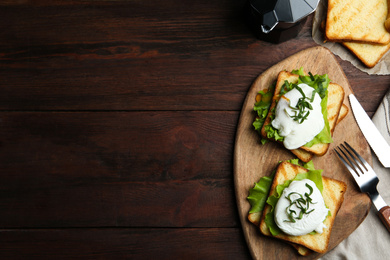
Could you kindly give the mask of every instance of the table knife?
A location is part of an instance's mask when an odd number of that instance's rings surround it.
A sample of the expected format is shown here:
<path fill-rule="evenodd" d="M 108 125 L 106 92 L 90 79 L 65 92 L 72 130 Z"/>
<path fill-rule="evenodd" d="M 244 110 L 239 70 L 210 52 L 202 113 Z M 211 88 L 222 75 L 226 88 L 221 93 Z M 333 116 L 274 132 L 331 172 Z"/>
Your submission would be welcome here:
<path fill-rule="evenodd" d="M 370 146 L 384 167 L 389 168 L 390 166 L 390 147 L 384 138 L 366 113 L 361 105 L 353 94 L 349 94 L 349 99 L 353 114 L 359 127 Z"/>

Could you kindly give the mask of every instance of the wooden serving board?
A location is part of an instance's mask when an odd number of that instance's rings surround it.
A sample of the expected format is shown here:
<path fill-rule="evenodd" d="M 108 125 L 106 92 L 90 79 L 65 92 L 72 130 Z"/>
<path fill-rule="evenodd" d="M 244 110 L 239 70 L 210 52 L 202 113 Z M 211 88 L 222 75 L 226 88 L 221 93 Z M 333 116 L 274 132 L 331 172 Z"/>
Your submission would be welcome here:
<path fill-rule="evenodd" d="M 299 256 L 294 248 L 282 241 L 261 235 L 258 228 L 246 219 L 251 206 L 247 200 L 249 190 L 263 176 L 269 175 L 277 165 L 279 161 L 295 158 L 295 156 L 281 145 L 276 143 L 269 143 L 262 145 L 259 137 L 252 126 L 255 116 L 253 109 L 256 94 L 261 90 L 265 89 L 275 81 L 279 72 L 283 70 L 289 71 L 303 67 L 305 71 L 313 74 L 328 74 L 331 81 L 342 86 L 345 92 L 344 103 L 349 107 L 349 113 L 336 127 L 333 136 L 334 141 L 330 146 L 328 151 L 324 156 L 312 158 L 316 169 L 323 169 L 323 175 L 346 182 L 348 187 L 344 197 L 344 201 L 335 221 L 332 231 L 328 251 L 335 247 L 352 233 L 358 227 L 368 214 L 371 203 L 367 195 L 360 192 L 352 177 L 339 160 L 333 150 L 341 142 L 346 141 L 353 147 L 372 165 L 371 153 L 368 145 L 357 125 L 351 111 L 348 98 L 352 91 L 346 76 L 332 53 L 324 47 L 314 47 L 302 51 L 278 63 L 261 74 L 254 82 L 249 90 L 243 105 L 236 134 L 234 157 L 234 175 L 236 199 L 243 231 L 251 253 L 254 259 L 315 259 L 322 256 L 316 252 L 308 256 Z"/>

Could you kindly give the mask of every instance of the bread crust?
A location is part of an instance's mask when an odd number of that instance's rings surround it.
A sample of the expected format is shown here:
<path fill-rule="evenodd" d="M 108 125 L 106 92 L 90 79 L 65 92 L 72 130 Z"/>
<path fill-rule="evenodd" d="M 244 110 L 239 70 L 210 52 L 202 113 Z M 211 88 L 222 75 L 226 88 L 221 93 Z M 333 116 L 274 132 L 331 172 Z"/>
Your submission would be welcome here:
<path fill-rule="evenodd" d="M 384 45 L 379 45 L 363 43 L 343 42 L 342 44 L 361 61 L 366 67 L 371 68 L 375 66 L 382 58 L 388 51 L 390 48 L 390 44 Z"/>

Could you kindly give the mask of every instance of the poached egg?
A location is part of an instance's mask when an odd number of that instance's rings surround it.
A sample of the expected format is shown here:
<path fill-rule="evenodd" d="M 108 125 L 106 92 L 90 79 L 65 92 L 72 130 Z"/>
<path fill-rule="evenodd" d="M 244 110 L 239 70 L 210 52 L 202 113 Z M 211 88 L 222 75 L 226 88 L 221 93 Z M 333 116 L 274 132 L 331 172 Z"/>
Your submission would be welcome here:
<path fill-rule="evenodd" d="M 303 97 L 300 91 L 296 87 L 283 95 L 279 100 L 276 107 L 274 120 L 271 123 L 273 127 L 279 130 L 279 134 L 284 137 L 283 145 L 289 150 L 296 149 L 304 145 L 313 139 L 324 128 L 325 124 L 321 107 L 321 98 L 318 93 L 315 92 L 313 101 L 309 102 L 315 89 L 306 84 L 302 83 L 298 85 L 307 98 L 306 101 L 310 103 L 312 109 L 305 108 L 304 114 L 309 113 L 307 117 L 301 122 L 293 120 L 293 117 L 296 113 L 296 107 L 299 100 Z"/>
<path fill-rule="evenodd" d="M 321 234 L 326 226 L 322 223 L 328 215 L 329 210 L 325 205 L 324 200 L 320 191 L 317 187 L 314 182 L 308 179 L 304 179 L 302 180 L 291 182 L 289 186 L 284 189 L 275 207 L 274 217 L 276 225 L 285 233 L 289 235 L 296 236 L 304 235 L 314 231 Z M 306 198 L 305 193 L 310 194 L 310 201 L 307 206 L 307 214 L 303 214 L 301 218 L 299 219 L 300 212 L 303 210 L 291 201 L 302 197 Z M 293 211 L 296 212 L 292 215 L 295 222 L 292 222 L 289 216 Z M 307 185 L 311 186 L 310 190 Z"/>

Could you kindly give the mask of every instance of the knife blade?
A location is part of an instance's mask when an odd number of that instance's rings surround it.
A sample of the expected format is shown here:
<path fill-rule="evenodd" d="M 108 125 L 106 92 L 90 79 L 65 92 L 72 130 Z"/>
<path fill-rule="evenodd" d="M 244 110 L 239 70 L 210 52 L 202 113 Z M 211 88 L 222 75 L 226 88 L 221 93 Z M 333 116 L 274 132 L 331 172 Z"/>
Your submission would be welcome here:
<path fill-rule="evenodd" d="M 372 149 L 384 167 L 389 168 L 390 166 L 390 147 L 384 138 L 366 113 L 361 105 L 353 94 L 350 94 L 349 97 L 350 104 L 356 121 L 361 131 Z"/>

